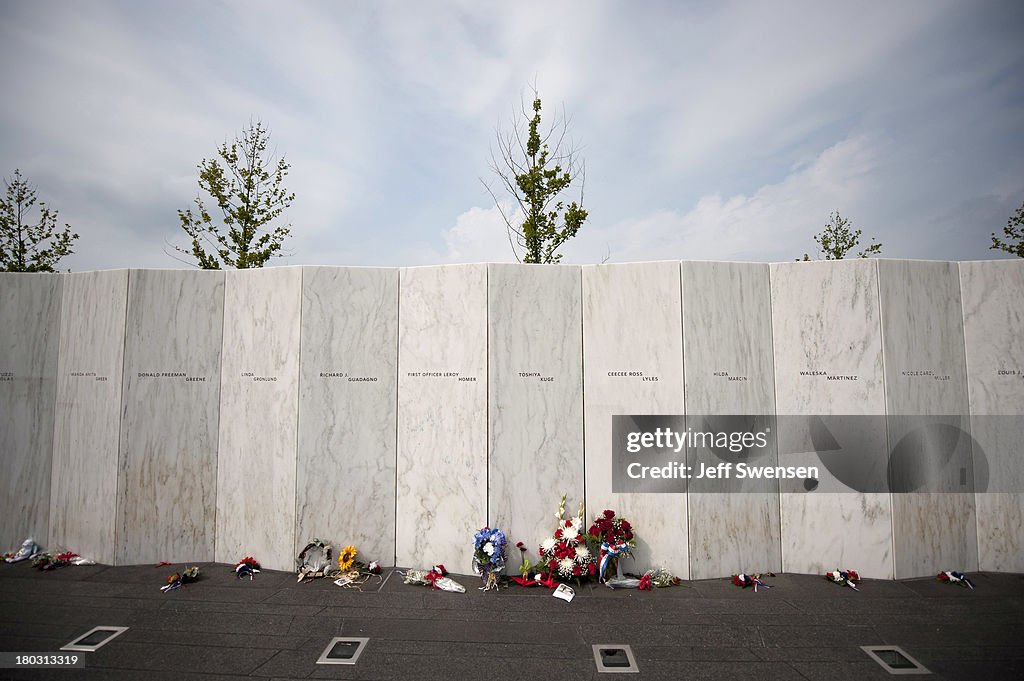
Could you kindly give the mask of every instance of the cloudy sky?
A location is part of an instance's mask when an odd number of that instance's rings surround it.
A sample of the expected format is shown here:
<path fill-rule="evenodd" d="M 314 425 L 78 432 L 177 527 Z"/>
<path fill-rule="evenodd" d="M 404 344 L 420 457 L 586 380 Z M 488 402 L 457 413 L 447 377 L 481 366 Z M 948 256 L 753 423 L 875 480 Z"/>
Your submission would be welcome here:
<path fill-rule="evenodd" d="M 276 264 L 397 265 L 514 261 L 500 217 L 484 187 L 497 125 L 507 126 L 535 81 L 548 114 L 565 110 L 586 165 L 587 225 L 563 250 L 565 263 L 675 259 L 786 261 L 814 248 L 811 238 L 837 209 L 882 246 L 886 257 L 968 260 L 1001 257 L 988 239 L 1024 201 L 1024 2 L 993 2 L 509 2 L 23 2 L 0 0 L 0 57 L 4 66 L 0 102 L 0 172 L 8 179 L 17 167 L 82 237 L 63 265 L 74 270 L 185 266 L 167 254 L 171 244 L 186 245 L 176 215 L 198 192 L 196 164 L 256 118 L 272 130 L 272 144 L 293 166 L 286 185 L 298 195 L 289 213 L 291 255 Z"/>

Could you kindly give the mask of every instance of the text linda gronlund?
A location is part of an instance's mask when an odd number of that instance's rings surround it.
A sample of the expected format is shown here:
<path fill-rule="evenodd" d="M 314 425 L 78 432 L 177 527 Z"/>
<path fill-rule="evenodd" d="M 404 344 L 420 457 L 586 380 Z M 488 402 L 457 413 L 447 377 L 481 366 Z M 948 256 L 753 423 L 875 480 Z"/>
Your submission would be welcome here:
<path fill-rule="evenodd" d="M 669 451 L 680 454 L 684 447 L 726 450 L 733 454 L 754 451 L 756 460 L 756 450 L 763 450 L 769 446 L 770 427 L 759 431 L 696 431 L 691 428 L 681 431 L 659 427 L 653 430 L 627 432 L 625 450 L 632 455 L 648 450 Z M 633 480 L 645 479 L 819 479 L 819 472 L 817 466 L 779 466 L 755 465 L 750 463 L 722 461 L 713 466 L 700 462 L 695 467 L 676 461 L 655 465 L 647 465 L 641 461 L 631 461 L 626 467 L 626 475 Z"/>

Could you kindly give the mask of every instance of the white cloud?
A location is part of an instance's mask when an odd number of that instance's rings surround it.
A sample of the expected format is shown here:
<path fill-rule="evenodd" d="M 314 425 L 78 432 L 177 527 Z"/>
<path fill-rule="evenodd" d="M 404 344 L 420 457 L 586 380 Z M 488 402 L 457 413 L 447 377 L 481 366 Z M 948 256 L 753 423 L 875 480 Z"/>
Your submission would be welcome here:
<path fill-rule="evenodd" d="M 736 195 L 725 198 L 717 194 L 702 196 L 688 212 L 664 210 L 622 220 L 609 228 L 591 230 L 586 236 L 586 245 L 574 250 L 574 261 L 599 262 L 607 248 L 612 262 L 623 262 L 662 259 L 692 259 L 777 261 L 795 258 L 812 247 L 811 235 L 820 231 L 832 210 L 856 214 L 857 208 L 876 187 L 877 142 L 861 136 L 842 141 L 821 152 L 813 163 L 795 170 L 777 183 L 766 185 L 749 195 Z"/>
<path fill-rule="evenodd" d="M 516 262 L 509 242 L 506 224 L 498 207 L 488 208 L 473 207 L 458 216 L 454 226 L 444 232 L 443 237 L 448 250 L 443 260 L 449 263 Z M 521 214 L 508 203 L 501 207 L 515 224 L 521 220 Z"/>

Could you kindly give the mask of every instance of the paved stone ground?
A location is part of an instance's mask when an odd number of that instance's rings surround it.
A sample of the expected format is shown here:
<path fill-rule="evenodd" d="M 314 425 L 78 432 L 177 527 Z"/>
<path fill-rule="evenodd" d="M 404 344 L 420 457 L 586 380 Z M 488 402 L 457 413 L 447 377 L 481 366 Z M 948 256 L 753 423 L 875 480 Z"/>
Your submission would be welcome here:
<path fill-rule="evenodd" d="M 541 681 L 622 678 L 596 673 L 590 645 L 597 643 L 631 644 L 638 661 L 640 679 L 891 679 L 858 646 L 895 643 L 933 671 L 931 678 L 983 680 L 1024 678 L 1024 575 L 977 574 L 975 592 L 930 580 L 895 582 L 866 580 L 860 593 L 834 585 L 817 576 L 783 575 L 767 580 L 775 588 L 752 593 L 719 579 L 651 592 L 612 591 L 602 586 L 582 587 L 571 604 L 553 598 L 548 590 L 515 588 L 482 594 L 474 577 L 459 577 L 468 593 L 452 594 L 404 585 L 396 574 L 362 592 L 341 589 L 325 580 L 298 585 L 290 573 L 263 572 L 253 581 L 235 579 L 229 565 L 201 564 L 201 581 L 165 595 L 158 588 L 176 567 L 66 567 L 46 574 L 20 564 L 0 566 L 0 651 L 51 652 L 98 624 L 127 626 L 131 629 L 87 658 L 86 670 L 0 670 L 2 679 L 222 680 L 233 679 L 480 679 Z M 332 636 L 367 636 L 372 638 L 356 667 L 318 666 L 314 662 Z"/>

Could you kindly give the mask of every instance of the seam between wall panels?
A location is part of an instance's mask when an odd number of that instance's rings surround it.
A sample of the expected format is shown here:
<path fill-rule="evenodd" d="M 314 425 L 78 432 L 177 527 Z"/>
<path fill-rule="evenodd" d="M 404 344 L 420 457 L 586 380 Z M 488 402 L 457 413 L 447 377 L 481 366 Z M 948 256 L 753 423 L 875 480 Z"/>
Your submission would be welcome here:
<path fill-rule="evenodd" d="M 53 492 L 54 458 L 56 440 L 57 408 L 61 371 L 62 354 L 60 348 L 64 323 L 63 319 L 64 291 L 67 276 L 58 273 L 59 280 L 60 302 L 58 309 L 58 314 L 56 334 L 56 341 L 57 345 L 56 352 L 55 373 L 53 379 L 53 418 L 51 426 L 51 434 L 49 464 L 49 483 L 45 509 L 47 533 L 44 540 L 49 547 L 53 531 L 52 522 L 52 506 Z"/>
<path fill-rule="evenodd" d="M 687 413 L 686 388 L 686 375 L 687 375 L 685 350 L 686 346 L 685 297 L 685 289 L 683 281 L 682 261 L 677 261 L 677 272 L 679 279 L 680 322 L 681 357 L 680 392 L 682 400 L 682 411 L 685 426 Z M 690 493 L 688 480 L 684 480 L 685 490 L 683 504 L 686 515 L 686 534 L 685 538 L 686 544 L 688 578 L 693 579 L 694 572 L 693 553 L 690 544 L 692 533 L 692 519 L 690 505 Z M 684 459 L 688 464 L 689 447 L 684 444 Z"/>
<path fill-rule="evenodd" d="M 219 378 L 216 402 L 217 406 L 216 413 L 215 440 L 213 456 L 213 519 L 211 537 L 211 550 L 210 561 L 215 561 L 216 541 L 217 530 L 216 526 L 218 493 L 218 479 L 220 451 L 220 426 L 222 406 L 223 376 L 223 354 L 224 326 L 226 302 L 227 278 L 226 273 L 222 272 L 221 318 L 220 329 L 221 339 L 219 343 L 221 350 L 217 357 L 217 365 Z"/>
<path fill-rule="evenodd" d="M 228 272 L 224 271 L 223 305 L 222 310 L 221 334 L 220 371 L 220 386 L 218 396 L 218 406 L 217 454 L 214 469 L 214 512 L 213 527 L 214 531 L 213 540 L 213 561 L 217 561 L 217 552 L 219 529 L 218 523 L 219 519 L 220 483 L 219 472 L 221 457 L 221 446 L 222 442 L 221 425 L 224 403 L 225 369 L 226 315 L 228 298 L 229 280 Z"/>
<path fill-rule="evenodd" d="M 122 365 L 122 373 L 119 392 L 118 407 L 117 447 L 114 470 L 115 478 L 115 491 L 114 510 L 111 520 L 114 524 L 113 532 L 112 563 L 118 565 L 120 515 L 119 510 L 123 508 L 121 467 L 125 453 L 122 446 L 122 430 L 124 423 L 124 416 L 127 406 L 125 399 L 125 389 L 124 384 L 127 379 L 126 366 L 129 302 L 132 274 L 132 269 L 126 271 L 124 296 L 125 306 L 121 339 Z"/>
<path fill-rule="evenodd" d="M 878 260 L 874 260 L 873 265 L 876 289 L 876 300 L 878 312 L 880 347 L 882 358 L 882 381 L 883 409 L 886 415 L 885 422 L 885 451 L 887 455 L 887 465 L 892 450 L 890 440 L 889 415 L 887 376 L 887 365 L 885 355 L 885 336 L 884 311 L 882 305 L 881 295 L 882 281 L 881 272 Z M 895 533 L 895 517 L 896 511 L 894 495 L 887 480 L 888 493 L 890 504 L 890 534 L 891 550 L 890 561 L 893 579 L 898 579 L 896 568 L 896 555 L 897 549 Z"/>
<path fill-rule="evenodd" d="M 491 372 L 490 352 L 491 338 L 490 311 L 490 290 L 489 286 L 490 264 L 486 264 L 484 268 L 485 280 L 484 290 L 485 294 L 484 318 L 485 332 L 485 374 L 486 378 L 485 399 L 485 442 L 484 446 L 485 460 L 485 474 L 484 478 L 485 498 L 485 517 L 488 528 L 493 523 L 490 514 L 490 468 L 491 446 Z"/>
<path fill-rule="evenodd" d="M 299 499 L 298 482 L 299 454 L 299 432 L 301 421 L 302 350 L 303 326 L 303 298 L 306 267 L 299 267 L 298 298 L 298 336 L 296 365 L 295 416 L 294 425 L 295 429 L 293 477 L 293 516 L 291 526 L 291 554 L 298 554 L 298 536 L 299 512 L 298 503 Z"/>
<path fill-rule="evenodd" d="M 772 373 L 772 396 L 773 402 L 771 411 L 775 416 L 776 464 L 781 466 L 779 447 L 779 430 L 777 365 L 776 361 L 774 323 L 773 284 L 771 264 L 766 264 L 769 318 L 769 337 Z M 785 563 L 783 533 L 782 485 L 777 483 L 777 502 L 779 514 L 779 563 L 780 571 L 785 572 Z"/>
<path fill-rule="evenodd" d="M 957 285 L 960 297 L 960 304 L 961 336 L 963 340 L 964 360 L 965 393 L 967 401 L 967 422 L 971 453 L 971 472 L 974 484 L 974 491 L 972 495 L 974 500 L 975 550 L 977 561 L 977 570 L 982 571 L 981 550 L 981 533 L 979 507 L 978 472 L 975 460 L 975 446 L 977 442 L 973 435 L 973 419 L 974 411 L 971 396 L 971 375 L 967 347 L 966 313 L 964 306 L 964 300 L 963 279 L 960 262 L 956 262 Z"/>
<path fill-rule="evenodd" d="M 583 483 L 582 492 L 583 496 L 581 501 L 584 505 L 584 517 L 588 517 L 590 510 L 586 507 L 587 497 L 587 453 L 586 424 L 587 420 L 586 405 L 587 401 L 586 396 L 586 336 L 585 331 L 586 319 L 585 290 L 584 279 L 586 266 L 580 266 L 580 281 L 579 285 L 580 301 L 580 324 L 579 328 L 580 346 L 580 359 L 581 424 L 582 479 Z"/>
<path fill-rule="evenodd" d="M 395 376 L 394 380 L 395 420 L 394 481 L 394 497 L 393 504 L 394 510 L 393 533 L 393 562 L 397 565 L 397 559 L 398 537 L 397 532 L 398 516 L 398 482 L 399 464 L 398 457 L 400 446 L 400 413 L 399 385 L 401 372 L 401 294 L 403 275 L 403 268 L 398 268 L 396 272 L 397 279 L 395 300 L 396 304 L 395 343 Z"/>

